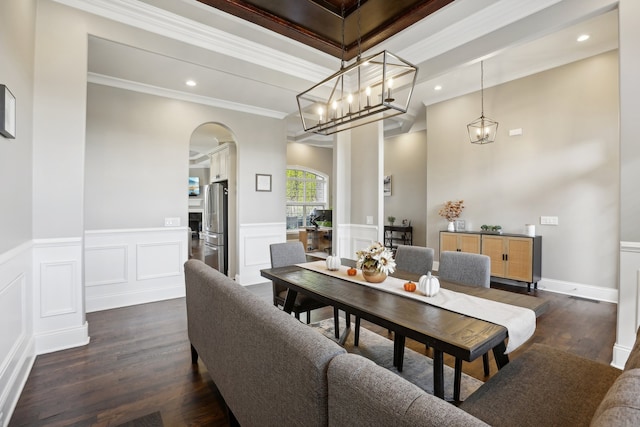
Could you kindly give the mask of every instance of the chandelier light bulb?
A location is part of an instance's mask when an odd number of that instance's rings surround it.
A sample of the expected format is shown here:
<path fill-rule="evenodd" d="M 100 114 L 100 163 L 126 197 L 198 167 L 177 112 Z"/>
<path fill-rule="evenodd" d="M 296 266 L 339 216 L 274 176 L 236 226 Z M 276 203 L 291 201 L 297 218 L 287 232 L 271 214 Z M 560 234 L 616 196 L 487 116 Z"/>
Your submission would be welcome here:
<path fill-rule="evenodd" d="M 395 100 L 392 96 L 392 92 L 391 90 L 393 86 L 393 78 L 389 78 L 387 81 L 387 88 L 388 86 L 387 93 L 387 97 L 383 100 L 386 102 L 392 102 Z"/>

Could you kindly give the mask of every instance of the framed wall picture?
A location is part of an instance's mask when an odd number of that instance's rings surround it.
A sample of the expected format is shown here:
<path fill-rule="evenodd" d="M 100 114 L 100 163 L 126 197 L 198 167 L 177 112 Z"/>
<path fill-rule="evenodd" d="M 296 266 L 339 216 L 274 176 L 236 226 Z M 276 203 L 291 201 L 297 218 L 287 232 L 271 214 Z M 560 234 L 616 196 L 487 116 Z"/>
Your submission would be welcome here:
<path fill-rule="evenodd" d="M 385 175 L 383 181 L 383 188 L 384 196 L 391 196 L 391 175 Z"/>
<path fill-rule="evenodd" d="M 256 191 L 267 192 L 271 192 L 271 179 L 273 177 L 269 174 L 256 174 Z"/>
<path fill-rule="evenodd" d="M 4 85 L 0 84 L 0 134 L 7 138 L 15 139 L 16 131 L 16 99 L 9 89 Z"/>

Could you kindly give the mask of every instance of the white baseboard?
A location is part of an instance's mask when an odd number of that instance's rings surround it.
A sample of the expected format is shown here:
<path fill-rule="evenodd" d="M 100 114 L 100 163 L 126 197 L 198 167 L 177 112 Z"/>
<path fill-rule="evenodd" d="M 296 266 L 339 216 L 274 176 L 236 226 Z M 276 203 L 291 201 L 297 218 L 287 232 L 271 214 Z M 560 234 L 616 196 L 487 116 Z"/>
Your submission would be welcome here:
<path fill-rule="evenodd" d="M 35 348 L 37 354 L 44 354 L 67 349 L 82 346 L 88 344 L 90 340 L 88 333 L 88 324 L 86 321 L 81 326 L 55 330 L 43 333 L 39 333 L 35 335 Z"/>
<path fill-rule="evenodd" d="M 605 288 L 571 282 L 543 278 L 538 283 L 538 289 L 556 293 L 574 296 L 587 299 L 613 303 L 618 303 L 618 289 Z"/>
<path fill-rule="evenodd" d="M 624 369 L 624 366 L 631 352 L 631 348 L 617 344 L 615 344 L 613 348 L 613 356 L 612 360 L 611 365 L 619 369 Z"/>
<path fill-rule="evenodd" d="M 117 294 L 112 294 L 91 298 L 87 298 L 86 303 L 86 312 L 88 313 L 122 307 L 172 299 L 185 297 L 185 286 L 181 284 L 173 287 L 150 289 L 134 292 L 129 292 Z"/>
<path fill-rule="evenodd" d="M 35 347 L 34 340 L 30 339 L 16 358 L 18 362 L 11 372 L 5 372 L 5 374 L 10 374 L 8 385 L 0 394 L 3 398 L 0 402 L 0 426 L 8 426 L 9 421 L 14 411 L 32 368 L 35 361 Z"/>

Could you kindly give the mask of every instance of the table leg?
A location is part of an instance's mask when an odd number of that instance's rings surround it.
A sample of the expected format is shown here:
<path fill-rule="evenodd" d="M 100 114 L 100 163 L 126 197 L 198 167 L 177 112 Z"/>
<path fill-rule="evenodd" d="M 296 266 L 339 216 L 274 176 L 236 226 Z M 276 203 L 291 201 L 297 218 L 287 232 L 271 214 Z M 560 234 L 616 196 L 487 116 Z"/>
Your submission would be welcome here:
<path fill-rule="evenodd" d="M 403 361 L 405 342 L 405 337 L 394 332 L 394 346 L 393 365 L 396 366 L 399 372 L 402 372 L 403 366 Z"/>
<path fill-rule="evenodd" d="M 443 351 L 435 348 L 433 350 L 434 359 L 433 357 L 434 381 L 434 395 L 439 398 L 444 399 L 444 378 L 443 368 L 444 364 L 443 357 Z"/>
<path fill-rule="evenodd" d="M 462 359 L 457 358 L 455 359 L 454 386 L 454 390 L 453 401 L 460 401 L 461 378 L 462 370 Z"/>
<path fill-rule="evenodd" d="M 505 366 L 509 363 L 509 357 L 505 354 L 506 348 L 504 341 L 493 348 L 493 353 L 499 370 Z"/>
<path fill-rule="evenodd" d="M 287 313 L 291 314 L 297 295 L 297 291 L 293 290 L 290 287 L 287 292 L 287 295 L 284 303 L 283 310 Z"/>

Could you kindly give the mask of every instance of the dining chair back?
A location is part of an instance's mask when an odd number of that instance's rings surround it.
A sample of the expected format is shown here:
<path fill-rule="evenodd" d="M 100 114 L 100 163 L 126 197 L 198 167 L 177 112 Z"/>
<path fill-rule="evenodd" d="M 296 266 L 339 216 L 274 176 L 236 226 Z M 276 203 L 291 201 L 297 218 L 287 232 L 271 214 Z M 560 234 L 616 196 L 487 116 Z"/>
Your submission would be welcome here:
<path fill-rule="evenodd" d="M 298 241 L 272 244 L 270 246 L 271 265 L 273 268 L 281 267 L 306 262 L 306 254 L 302 242 Z"/>
<path fill-rule="evenodd" d="M 398 270 L 404 271 L 416 274 L 423 275 L 432 270 L 434 254 L 434 249 L 426 247 L 403 245 L 398 245 L 395 256 L 396 266 Z"/>
<path fill-rule="evenodd" d="M 463 285 L 490 288 L 490 275 L 491 269 L 489 256 L 479 254 L 449 251 L 444 251 L 440 255 L 438 274 L 439 278 L 446 281 L 456 282 Z M 462 359 L 456 358 L 454 370 L 454 400 L 459 400 L 460 396 L 460 386 L 462 370 Z M 488 352 L 483 355 L 483 366 L 485 376 L 489 376 L 490 372 Z"/>
<path fill-rule="evenodd" d="M 440 255 L 438 275 L 442 280 L 455 282 L 466 285 L 482 287 L 486 288 L 490 287 L 490 257 L 485 255 L 471 253 L 448 251 L 444 251 Z"/>
<path fill-rule="evenodd" d="M 307 259 L 303 244 L 299 241 L 294 241 L 290 242 L 270 244 L 270 255 L 272 268 L 282 267 L 307 262 Z M 306 312 L 306 324 L 310 323 L 311 311 L 312 310 L 324 307 L 327 305 L 305 295 L 298 294 L 295 301 L 292 311 L 297 319 L 300 319 L 300 313 Z M 283 306 L 287 295 L 288 287 L 273 283 L 273 304 L 276 306 Z M 334 318 L 337 317 L 337 310 L 334 308 Z"/>
<path fill-rule="evenodd" d="M 399 270 L 420 275 L 424 275 L 432 270 L 434 254 L 434 250 L 431 248 L 417 246 L 403 245 L 398 245 L 395 255 L 396 267 Z M 355 325 L 354 346 L 359 346 L 360 326 L 361 320 L 359 316 L 355 316 Z"/>

